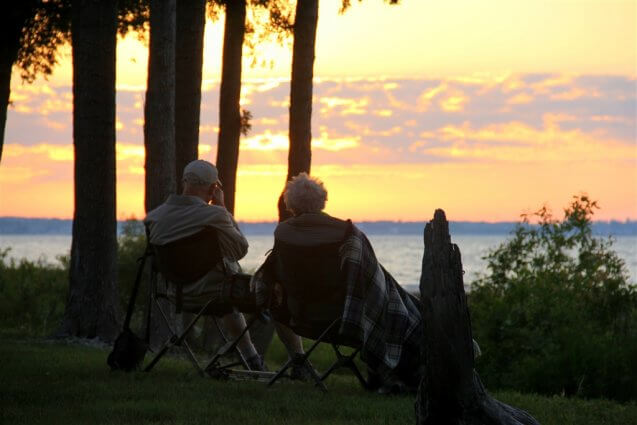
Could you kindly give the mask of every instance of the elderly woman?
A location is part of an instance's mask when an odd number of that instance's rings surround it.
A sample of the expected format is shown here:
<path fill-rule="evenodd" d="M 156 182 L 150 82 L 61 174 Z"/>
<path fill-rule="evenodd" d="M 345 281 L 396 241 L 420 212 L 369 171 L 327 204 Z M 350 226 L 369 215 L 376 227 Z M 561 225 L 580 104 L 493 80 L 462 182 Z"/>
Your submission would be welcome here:
<path fill-rule="evenodd" d="M 351 223 L 331 216 L 323 212 L 327 198 L 327 191 L 322 181 L 301 172 L 287 184 L 284 194 L 284 203 L 294 216 L 280 223 L 275 230 L 275 245 L 269 261 L 272 266 L 265 279 L 271 281 L 265 284 L 275 288 L 276 297 L 291 314 L 294 322 L 294 310 L 307 321 L 311 322 L 324 313 L 322 309 L 332 310 L 342 320 L 337 335 L 362 346 L 361 358 L 382 384 L 380 391 L 387 392 L 416 387 L 419 381 L 420 347 L 422 324 L 418 299 L 407 293 L 377 261 L 371 245 L 363 233 Z M 291 304 L 290 297 L 280 297 L 282 287 L 288 294 L 292 290 L 299 296 L 309 300 L 301 306 Z M 337 253 L 336 259 L 322 254 L 322 249 L 330 250 Z M 291 327 L 299 332 L 300 323 L 291 323 Z M 329 274 L 328 269 L 336 269 L 335 273 Z"/>
<path fill-rule="evenodd" d="M 286 186 L 284 194 L 284 200 L 286 207 L 294 216 L 279 224 L 276 229 L 274 235 L 276 239 L 295 245 L 312 246 L 342 241 L 348 226 L 348 222 L 331 216 L 324 212 L 327 196 L 327 191 L 320 180 L 309 176 L 303 172 L 293 178 Z"/>

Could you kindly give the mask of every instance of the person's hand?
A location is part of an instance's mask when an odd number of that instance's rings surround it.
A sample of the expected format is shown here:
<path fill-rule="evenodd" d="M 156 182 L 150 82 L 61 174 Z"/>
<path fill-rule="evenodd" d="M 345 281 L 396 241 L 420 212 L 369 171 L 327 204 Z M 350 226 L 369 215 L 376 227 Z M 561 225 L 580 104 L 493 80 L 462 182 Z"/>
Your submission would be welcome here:
<path fill-rule="evenodd" d="M 216 185 L 212 193 L 212 204 L 218 206 L 225 207 L 224 197 L 224 193 L 221 187 L 217 185 Z"/>

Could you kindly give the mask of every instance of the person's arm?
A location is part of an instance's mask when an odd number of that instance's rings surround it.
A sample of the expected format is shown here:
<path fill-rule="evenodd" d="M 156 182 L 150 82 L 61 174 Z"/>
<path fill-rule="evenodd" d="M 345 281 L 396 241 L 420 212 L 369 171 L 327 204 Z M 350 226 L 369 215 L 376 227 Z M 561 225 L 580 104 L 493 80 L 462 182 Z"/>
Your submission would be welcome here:
<path fill-rule="evenodd" d="M 246 255 L 248 248 L 248 242 L 240 230 L 238 225 L 231 214 L 225 207 L 225 198 L 223 190 L 220 185 L 215 185 L 211 195 L 212 206 L 215 207 L 215 213 L 213 216 L 211 225 L 218 229 L 218 236 L 221 250 L 224 257 L 234 261 L 237 261 Z"/>
<path fill-rule="evenodd" d="M 234 261 L 237 261 L 245 256 L 248 250 L 248 241 L 242 233 L 233 217 L 224 207 L 218 206 L 213 206 L 215 211 L 211 218 L 210 225 L 216 228 L 218 232 L 218 237 L 221 250 L 224 257 Z"/>

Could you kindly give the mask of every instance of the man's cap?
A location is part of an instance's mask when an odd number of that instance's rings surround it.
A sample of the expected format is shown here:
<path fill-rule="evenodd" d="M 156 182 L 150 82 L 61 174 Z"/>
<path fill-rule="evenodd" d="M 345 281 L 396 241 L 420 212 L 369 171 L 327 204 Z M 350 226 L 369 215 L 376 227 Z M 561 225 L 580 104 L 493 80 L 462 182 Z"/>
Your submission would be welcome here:
<path fill-rule="evenodd" d="M 218 179 L 218 170 L 214 165 L 207 161 L 199 159 L 193 161 L 186 165 L 183 172 L 183 181 L 192 181 L 195 183 L 205 184 L 209 185 L 215 183 L 221 183 Z M 195 181 L 192 180 L 199 180 Z"/>

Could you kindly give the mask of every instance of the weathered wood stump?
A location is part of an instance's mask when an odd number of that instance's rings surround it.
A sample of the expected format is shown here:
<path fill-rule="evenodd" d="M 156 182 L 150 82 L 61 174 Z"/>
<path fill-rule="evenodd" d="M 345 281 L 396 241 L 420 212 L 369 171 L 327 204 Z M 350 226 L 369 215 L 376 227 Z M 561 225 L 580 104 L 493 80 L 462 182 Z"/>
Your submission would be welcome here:
<path fill-rule="evenodd" d="M 461 255 L 457 245 L 451 243 L 448 223 L 443 210 L 438 209 L 424 231 L 424 252 L 420 288 L 422 302 L 424 371 L 416 400 L 416 416 L 418 425 L 510 425 L 540 425 L 537 421 L 525 411 L 509 406 L 494 399 L 486 391 L 474 367 L 474 351 L 470 317 L 463 282 Z"/>

